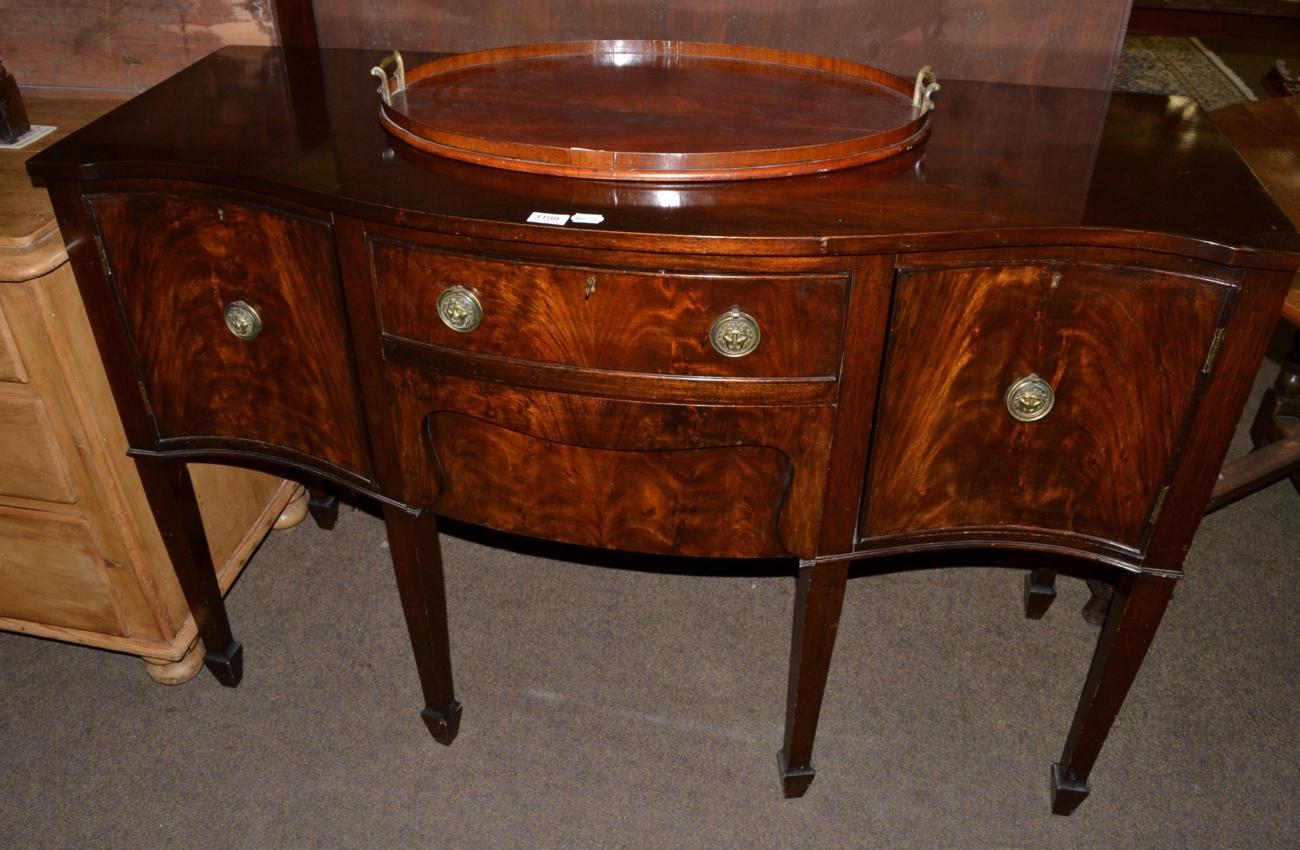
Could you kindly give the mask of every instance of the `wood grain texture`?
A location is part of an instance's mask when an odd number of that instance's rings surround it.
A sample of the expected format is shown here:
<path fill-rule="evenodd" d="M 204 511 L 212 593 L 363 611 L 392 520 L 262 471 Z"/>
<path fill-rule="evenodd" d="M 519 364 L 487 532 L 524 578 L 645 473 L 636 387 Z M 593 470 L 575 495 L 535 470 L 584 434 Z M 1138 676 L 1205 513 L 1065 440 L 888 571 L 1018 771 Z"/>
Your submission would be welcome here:
<path fill-rule="evenodd" d="M 1231 289 L 1208 281 L 1122 267 L 1031 265 L 903 271 L 898 280 L 864 520 L 865 535 L 882 536 L 932 529 L 1019 526 L 1085 535 L 1136 549 L 1142 545 L 1149 517 L 1184 432 L 1219 317 Z M 1039 422 L 1020 423 L 1009 415 L 1003 395 L 1016 380 L 1035 373 L 1055 388 L 1055 407 Z"/>
<path fill-rule="evenodd" d="M 125 0 L 89 5 L 71 0 L 6 0 L 4 61 L 23 87 L 96 89 L 124 93 L 141 91 L 226 44 L 272 44 L 275 36 L 269 4 L 260 0 Z"/>
<path fill-rule="evenodd" d="M 113 274 L 139 353 L 146 386 L 161 437 L 228 437 L 287 447 L 363 476 L 369 469 L 329 228 L 326 224 L 226 200 L 157 194 L 98 196 L 92 203 Z M 227 329 L 223 316 L 226 306 L 239 299 L 257 306 L 265 329 L 255 340 L 240 340 Z"/>
<path fill-rule="evenodd" d="M 25 383 L 29 380 L 15 343 L 14 337 L 0 305 L 0 381 L 18 383 Z"/>
<path fill-rule="evenodd" d="M 114 604 L 102 558 L 84 522 L 77 518 L 0 506 L 0 539 L 5 542 L 0 554 L 0 617 L 28 620 L 69 628 L 87 629 L 112 635 L 124 635 L 125 627 Z"/>
<path fill-rule="evenodd" d="M 76 501 L 77 497 L 67 466 L 54 435 L 54 430 L 43 400 L 25 393 L 8 392 L 0 388 L 0 471 L 0 498 L 13 497 L 70 504 Z"/>
<path fill-rule="evenodd" d="M 638 274 L 597 266 L 569 266 L 487 260 L 376 241 L 371 246 L 382 327 L 386 332 L 422 342 L 519 360 L 555 363 L 606 370 L 677 375 L 745 377 L 834 376 L 838 370 L 844 314 L 845 280 L 826 276 L 749 276 Z M 712 323 L 735 305 L 756 319 L 762 334 L 758 349 L 743 358 L 727 358 L 714 351 L 708 339 Z M 455 285 L 473 291 L 483 307 L 483 323 L 470 333 L 456 332 L 436 319 L 438 294 Z"/>
<path fill-rule="evenodd" d="M 1075 3 L 1044 3 L 1016 0 L 992 4 L 978 0 L 883 0 L 868 4 L 818 0 L 794 4 L 771 0 L 719 2 L 715 0 L 628 0 L 616 3 L 593 0 L 554 2 L 491 0 L 456 0 L 431 6 L 414 0 L 390 0 L 380 11 L 362 0 L 317 0 L 315 6 L 321 46 L 384 50 L 397 48 L 455 52 L 534 43 L 596 39 L 666 39 L 753 45 L 820 54 L 872 64 L 902 75 L 914 75 L 923 64 L 933 64 L 941 77 L 1098 88 L 1109 88 L 1129 8 L 1127 0 L 1101 0 L 1081 16 Z"/>
<path fill-rule="evenodd" d="M 728 553 L 742 558 L 787 555 L 778 538 L 777 522 L 790 475 L 790 458 L 770 447 L 748 446 L 657 451 L 610 451 L 547 441 L 456 414 L 433 414 L 428 429 L 443 486 L 435 507 L 438 513 L 502 530 L 583 545 L 651 553 L 713 556 L 718 552 L 718 530 L 725 527 Z"/>
<path fill-rule="evenodd" d="M 661 523 L 669 516 L 688 524 L 693 537 L 681 540 L 702 555 L 707 541 L 700 536 L 708 513 L 731 497 L 754 504 L 746 489 L 779 498 L 756 507 L 761 517 L 735 517 L 751 530 L 778 514 L 776 529 L 781 554 L 813 557 L 826 484 L 826 463 L 833 409 L 828 406 L 685 405 L 631 401 L 542 391 L 463 379 L 404 367 L 390 371 L 396 408 L 389 417 L 397 432 L 405 502 L 445 511 L 439 499 L 453 472 L 440 473 L 440 454 L 433 451 L 424 422 L 433 413 L 433 423 L 454 413 L 514 434 L 490 436 L 503 452 L 527 448 L 539 469 L 527 473 L 541 493 L 519 493 L 502 478 L 502 490 L 480 490 L 473 499 L 456 503 L 483 515 L 486 491 L 526 505 L 551 500 L 545 509 L 557 522 L 547 528 L 558 534 L 561 514 L 576 526 L 601 528 L 600 510 L 624 510 L 657 497 L 657 518 L 639 517 L 641 525 Z M 594 514 L 580 483 L 593 482 L 602 469 L 647 474 L 656 482 L 647 493 L 637 493 L 634 477 L 623 478 L 626 494 L 602 482 Z M 761 447 L 785 457 L 789 486 L 773 491 L 770 481 L 776 467 L 764 453 L 739 451 L 740 447 Z M 744 473 L 704 474 L 705 469 L 723 470 L 721 460 L 732 453 L 742 462 Z M 735 551 L 729 539 L 712 535 L 707 542 L 722 556 Z M 664 458 L 639 458 L 643 453 L 673 453 L 673 462 L 696 473 L 673 472 Z M 665 540 L 680 536 L 672 530 L 656 526 Z M 691 450 L 726 449 L 715 456 Z M 501 475 L 490 470 L 476 475 Z"/>

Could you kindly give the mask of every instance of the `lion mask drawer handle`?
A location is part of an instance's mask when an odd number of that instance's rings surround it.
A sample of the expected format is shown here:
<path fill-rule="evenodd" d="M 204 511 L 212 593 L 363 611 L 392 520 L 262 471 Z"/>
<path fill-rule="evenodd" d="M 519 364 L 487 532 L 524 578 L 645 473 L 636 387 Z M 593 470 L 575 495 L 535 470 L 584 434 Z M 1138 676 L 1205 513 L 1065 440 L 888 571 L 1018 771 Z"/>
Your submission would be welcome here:
<path fill-rule="evenodd" d="M 735 358 L 743 357 L 753 352 L 757 347 L 761 339 L 761 331 L 757 321 L 738 307 L 733 307 L 714 321 L 710 331 L 710 342 L 715 351 L 726 357 Z"/>
<path fill-rule="evenodd" d="M 1005 395 L 1005 402 L 1010 415 L 1015 419 L 1022 422 L 1032 422 L 1044 418 L 1052 409 L 1054 402 L 1054 390 L 1050 384 L 1035 374 L 1031 374 L 1014 382 L 1008 389 Z"/>
<path fill-rule="evenodd" d="M 482 306 L 474 293 L 465 287 L 457 285 L 448 288 L 439 294 L 436 304 L 438 315 L 445 325 L 457 332 L 466 333 L 473 331 L 480 325 L 483 315 Z"/>
<path fill-rule="evenodd" d="M 243 300 L 238 300 L 228 304 L 224 311 L 224 320 L 227 328 L 233 335 L 242 340 L 249 341 L 256 339 L 261 333 L 263 329 L 263 324 L 260 312 L 256 306 Z"/>

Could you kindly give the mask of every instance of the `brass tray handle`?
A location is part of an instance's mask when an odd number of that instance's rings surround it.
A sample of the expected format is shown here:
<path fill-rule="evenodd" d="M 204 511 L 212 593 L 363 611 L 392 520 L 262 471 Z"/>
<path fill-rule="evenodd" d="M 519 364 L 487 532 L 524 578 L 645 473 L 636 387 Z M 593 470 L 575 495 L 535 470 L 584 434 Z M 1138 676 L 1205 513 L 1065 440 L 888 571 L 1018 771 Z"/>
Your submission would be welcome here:
<path fill-rule="evenodd" d="M 1005 395 L 1005 401 L 1008 411 L 1013 418 L 1021 422 L 1034 422 L 1042 419 L 1050 412 L 1054 404 L 1055 397 L 1053 388 L 1049 383 L 1035 374 L 1031 374 L 1016 381 L 1009 387 Z"/>
<path fill-rule="evenodd" d="M 761 339 L 761 331 L 757 320 L 737 307 L 733 307 L 714 321 L 710 331 L 710 342 L 715 351 L 725 357 L 736 358 L 747 356 L 757 348 Z"/>
<path fill-rule="evenodd" d="M 377 90 L 386 105 L 392 105 L 392 95 L 402 92 L 406 88 L 404 62 L 399 51 L 393 51 L 390 55 L 383 58 L 380 63 L 372 68 L 371 75 L 380 78 L 381 83 Z M 388 72 L 388 68 L 393 68 L 395 72 L 393 79 L 396 85 L 392 85 Z"/>
<path fill-rule="evenodd" d="M 262 317 L 256 306 L 241 299 L 228 304 L 224 310 L 224 317 L 225 325 L 232 334 L 241 340 L 250 341 L 256 339 L 261 333 L 263 329 Z"/>
<path fill-rule="evenodd" d="M 926 65 L 921 68 L 917 75 L 913 95 L 913 107 L 925 112 L 933 109 L 935 105 L 931 96 L 941 88 L 932 66 Z"/>
<path fill-rule="evenodd" d="M 462 333 L 469 333 L 476 329 L 482 321 L 483 313 L 481 304 L 474 293 L 465 287 L 457 285 L 448 288 L 439 294 L 436 303 L 436 307 L 439 317 L 445 325 L 454 331 Z"/>

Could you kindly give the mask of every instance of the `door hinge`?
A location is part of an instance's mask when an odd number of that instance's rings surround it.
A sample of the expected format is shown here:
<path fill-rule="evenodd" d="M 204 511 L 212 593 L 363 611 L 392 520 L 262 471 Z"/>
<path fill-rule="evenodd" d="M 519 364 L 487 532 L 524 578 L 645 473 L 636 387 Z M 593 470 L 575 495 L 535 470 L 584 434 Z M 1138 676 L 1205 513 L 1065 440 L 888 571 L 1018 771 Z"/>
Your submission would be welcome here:
<path fill-rule="evenodd" d="M 94 238 L 103 271 L 107 277 L 112 277 L 111 269 L 104 245 L 100 234 L 95 234 Z"/>
<path fill-rule="evenodd" d="M 1150 525 L 1156 524 L 1168 494 L 1170 487 L 1167 485 L 1162 487 L 1157 496 L 1148 521 Z"/>
<path fill-rule="evenodd" d="M 1226 330 L 1224 327 L 1219 327 L 1215 331 L 1202 371 L 1205 374 L 1209 374 L 1211 371 L 1222 346 Z"/>

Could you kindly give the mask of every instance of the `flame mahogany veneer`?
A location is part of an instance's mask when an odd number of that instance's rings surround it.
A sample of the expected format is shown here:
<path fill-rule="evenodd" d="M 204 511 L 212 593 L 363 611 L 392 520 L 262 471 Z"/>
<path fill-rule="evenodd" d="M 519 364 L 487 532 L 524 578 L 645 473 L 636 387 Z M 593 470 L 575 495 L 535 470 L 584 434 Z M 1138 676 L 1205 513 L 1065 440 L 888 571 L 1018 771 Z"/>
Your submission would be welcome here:
<path fill-rule="evenodd" d="M 1182 99 L 946 81 L 926 145 L 886 161 L 830 174 L 729 184 L 615 183 L 507 173 L 413 151 L 382 132 L 368 52 L 225 48 L 31 160 L 30 172 L 49 186 L 140 471 L 219 680 L 237 685 L 242 661 L 217 590 L 183 461 L 197 459 L 263 467 L 346 487 L 383 503 L 397 579 L 423 689 L 425 724 L 445 744 L 458 730 L 435 515 L 587 546 L 679 555 L 788 558 L 797 578 L 782 775 L 786 795 L 800 796 L 812 780 L 811 748 L 851 560 L 888 557 L 906 565 L 1004 563 L 1028 568 L 1027 614 L 1041 617 L 1060 566 L 1116 585 L 1074 721 L 1052 775 L 1053 811 L 1067 815 L 1088 794 L 1088 774 L 1161 619 L 1300 255 L 1300 239 L 1197 107 Z M 723 358 L 708 343 L 712 321 L 736 307 L 759 322 L 762 342 L 749 357 Z M 437 296 L 454 285 L 475 293 L 483 324 L 465 334 L 438 320 Z M 1007 390 L 1032 375 L 1055 391 L 1052 409 L 1036 422 L 1011 417 Z M 260 337 L 237 339 L 222 319 L 232 301 L 254 304 L 264 322 Z M 603 215 L 599 224 L 528 225 L 531 212 Z"/>

